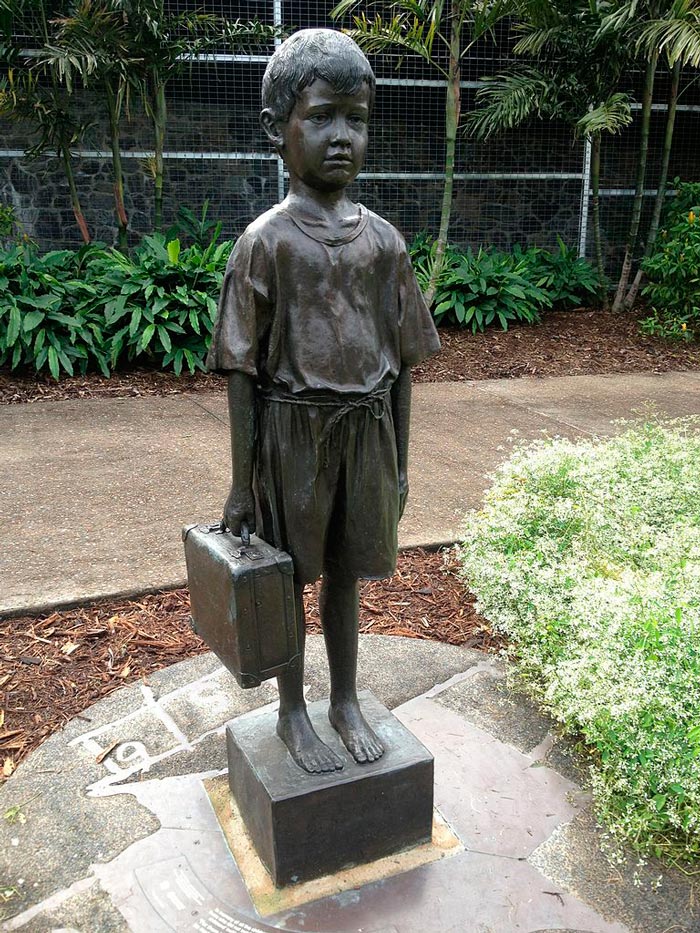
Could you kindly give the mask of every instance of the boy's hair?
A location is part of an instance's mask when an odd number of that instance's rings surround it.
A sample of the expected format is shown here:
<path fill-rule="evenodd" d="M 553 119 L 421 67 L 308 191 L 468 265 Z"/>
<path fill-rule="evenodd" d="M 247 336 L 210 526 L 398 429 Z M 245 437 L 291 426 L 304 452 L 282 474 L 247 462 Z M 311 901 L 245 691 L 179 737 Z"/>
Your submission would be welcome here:
<path fill-rule="evenodd" d="M 271 111 L 275 119 L 283 122 L 287 120 L 299 96 L 304 89 L 318 79 L 326 80 L 339 94 L 356 94 L 363 82 L 367 84 L 370 92 L 370 110 L 373 105 L 376 85 L 374 73 L 367 59 L 356 43 L 347 35 L 339 31 L 327 29 L 305 29 L 297 32 L 283 42 L 276 50 L 268 63 L 262 82 L 262 97 L 263 107 Z"/>

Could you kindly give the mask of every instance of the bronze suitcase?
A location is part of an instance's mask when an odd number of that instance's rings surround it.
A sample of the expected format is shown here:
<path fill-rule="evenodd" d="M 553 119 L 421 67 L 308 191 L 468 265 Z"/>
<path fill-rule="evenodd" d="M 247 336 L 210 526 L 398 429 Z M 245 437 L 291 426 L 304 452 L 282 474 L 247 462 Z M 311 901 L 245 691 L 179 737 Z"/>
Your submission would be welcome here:
<path fill-rule="evenodd" d="M 284 672 L 300 662 L 293 582 L 293 565 L 291 557 L 255 536 L 237 538 L 219 524 L 186 526 L 183 530 L 193 629 L 209 646 L 244 688 L 259 686 L 262 681 Z"/>

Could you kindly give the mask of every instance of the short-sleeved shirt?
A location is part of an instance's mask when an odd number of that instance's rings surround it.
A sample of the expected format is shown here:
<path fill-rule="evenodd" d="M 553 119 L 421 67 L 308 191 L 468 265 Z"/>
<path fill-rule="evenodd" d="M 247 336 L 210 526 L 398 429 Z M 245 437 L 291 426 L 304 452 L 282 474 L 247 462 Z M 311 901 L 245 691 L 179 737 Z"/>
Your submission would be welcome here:
<path fill-rule="evenodd" d="M 263 389 L 272 388 L 294 395 L 322 392 L 341 393 L 365 393 L 394 381 L 403 366 L 413 366 L 438 350 L 440 345 L 434 323 L 417 284 L 403 238 L 391 224 L 359 204 L 358 222 L 341 236 L 331 236 L 323 224 L 310 226 L 283 203 L 262 214 L 238 239 L 227 266 L 207 367 L 218 372 L 240 371 L 254 377 Z"/>

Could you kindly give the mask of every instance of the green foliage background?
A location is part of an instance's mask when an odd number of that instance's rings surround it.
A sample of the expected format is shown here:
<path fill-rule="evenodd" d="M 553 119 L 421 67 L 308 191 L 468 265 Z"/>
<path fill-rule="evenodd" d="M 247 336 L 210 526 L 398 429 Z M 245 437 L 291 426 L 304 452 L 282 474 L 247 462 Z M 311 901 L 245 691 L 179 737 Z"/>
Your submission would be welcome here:
<path fill-rule="evenodd" d="M 537 323 L 544 311 L 551 307 L 570 308 L 578 304 L 595 302 L 600 282 L 593 267 L 559 238 L 556 252 L 536 247 L 526 249 L 516 246 L 512 253 L 495 249 L 463 250 L 448 244 L 441 272 L 436 279 L 436 292 L 433 313 L 437 323 L 470 327 L 475 334 L 493 324 L 499 325 L 505 330 L 514 322 Z M 412 262 L 420 285 L 425 291 L 433 274 L 436 244 L 426 233 L 416 237 L 411 245 Z"/>
<path fill-rule="evenodd" d="M 650 313 L 641 323 L 642 331 L 664 337 L 689 339 L 700 335 L 700 183 L 682 183 L 675 179 L 676 194 L 667 207 L 660 235 L 650 256 L 642 262 L 642 268 L 647 278 L 647 284 L 642 291 L 650 306 Z"/>
<path fill-rule="evenodd" d="M 197 242 L 183 249 L 178 238 L 170 239 L 159 233 L 146 237 L 130 256 L 98 245 L 88 245 L 76 252 L 66 250 L 41 254 L 26 238 L 0 252 L 0 290 L 5 298 L 0 304 L 0 364 L 42 371 L 46 367 L 54 378 L 97 368 L 104 374 L 139 359 L 152 365 L 175 372 L 203 370 L 225 266 L 233 244 L 229 241 L 217 243 L 219 226 L 206 246 Z"/>

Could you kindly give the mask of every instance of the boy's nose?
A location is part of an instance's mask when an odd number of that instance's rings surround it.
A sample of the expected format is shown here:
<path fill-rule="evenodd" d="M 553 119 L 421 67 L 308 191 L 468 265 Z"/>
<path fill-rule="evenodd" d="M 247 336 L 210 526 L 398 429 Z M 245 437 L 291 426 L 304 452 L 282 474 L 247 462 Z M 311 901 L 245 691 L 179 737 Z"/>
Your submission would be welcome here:
<path fill-rule="evenodd" d="M 350 142 L 350 137 L 349 128 L 346 120 L 342 117 L 338 117 L 333 121 L 332 130 L 332 142 Z"/>

